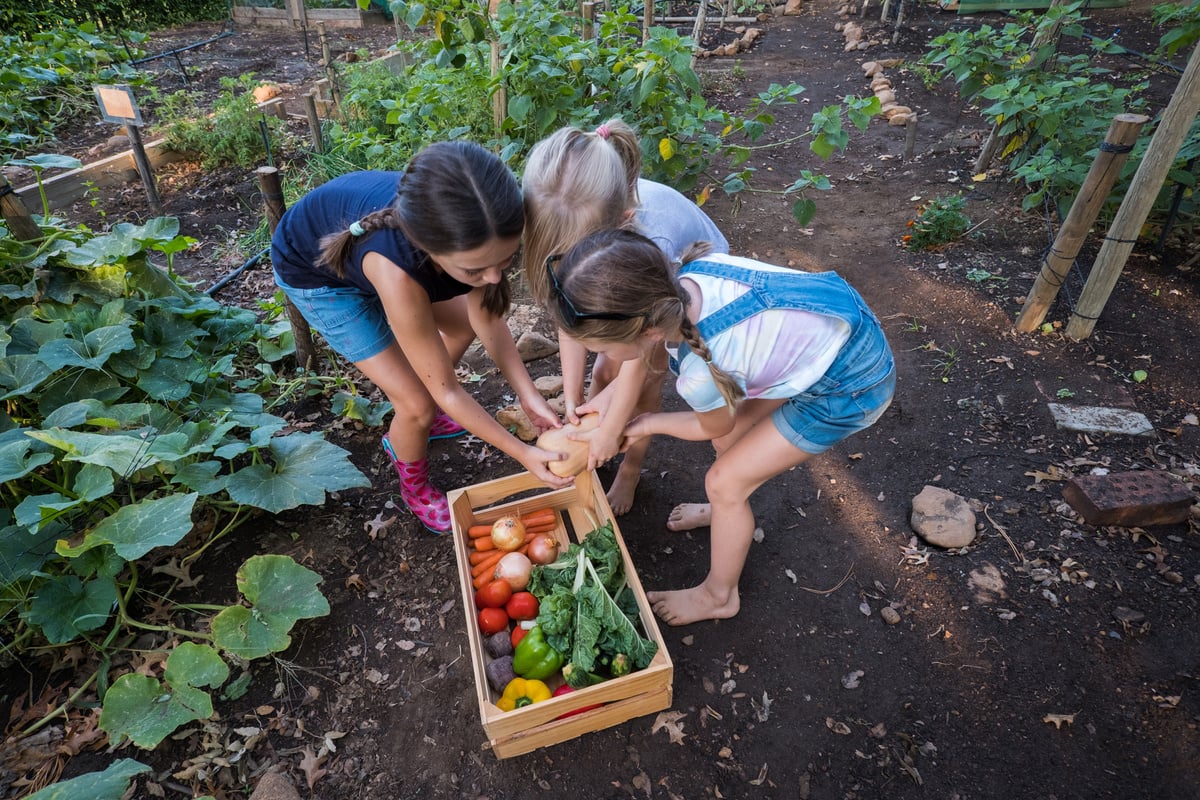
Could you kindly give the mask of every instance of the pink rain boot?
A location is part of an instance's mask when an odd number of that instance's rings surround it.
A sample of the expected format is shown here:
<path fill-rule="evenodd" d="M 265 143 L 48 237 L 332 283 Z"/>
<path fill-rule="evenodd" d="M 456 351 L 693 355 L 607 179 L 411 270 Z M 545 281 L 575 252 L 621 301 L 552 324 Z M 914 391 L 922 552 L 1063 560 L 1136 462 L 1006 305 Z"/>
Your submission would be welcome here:
<path fill-rule="evenodd" d="M 456 437 L 466 433 L 466 429 L 460 425 L 454 420 L 439 409 L 431 426 L 428 437 L 429 440 L 433 440 L 446 439 Z"/>
<path fill-rule="evenodd" d="M 427 457 L 411 462 L 402 461 L 397 458 L 387 437 L 383 436 L 382 443 L 385 452 L 395 468 L 399 477 L 401 497 L 411 511 L 428 531 L 437 534 L 443 534 L 452 529 L 448 503 L 445 494 L 429 483 L 429 463 Z"/>

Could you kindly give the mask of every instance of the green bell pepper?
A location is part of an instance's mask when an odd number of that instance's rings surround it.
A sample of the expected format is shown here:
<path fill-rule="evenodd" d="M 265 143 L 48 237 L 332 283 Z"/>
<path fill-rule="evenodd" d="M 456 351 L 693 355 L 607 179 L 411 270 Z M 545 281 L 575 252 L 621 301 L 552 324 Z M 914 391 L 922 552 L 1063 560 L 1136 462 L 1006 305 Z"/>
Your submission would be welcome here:
<path fill-rule="evenodd" d="M 544 680 L 555 674 L 563 665 L 564 657 L 546 642 L 540 626 L 534 626 L 520 641 L 514 649 L 512 667 L 516 674 L 527 679 Z"/>

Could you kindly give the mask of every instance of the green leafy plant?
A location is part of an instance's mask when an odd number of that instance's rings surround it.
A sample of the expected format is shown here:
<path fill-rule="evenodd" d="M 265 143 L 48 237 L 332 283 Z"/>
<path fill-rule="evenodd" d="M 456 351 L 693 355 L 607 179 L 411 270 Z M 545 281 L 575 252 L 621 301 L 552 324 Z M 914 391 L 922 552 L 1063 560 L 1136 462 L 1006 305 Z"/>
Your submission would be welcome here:
<path fill-rule="evenodd" d="M 956 240 L 970 229 L 971 221 L 963 212 L 966 205 L 966 198 L 961 195 L 939 197 L 920 207 L 917 216 L 908 223 L 910 232 L 901 238 L 906 248 L 914 251 L 929 250 L 941 247 Z"/>
<path fill-rule="evenodd" d="M 514 163 L 536 142 L 563 125 L 592 126 L 612 116 L 622 116 L 642 134 L 644 175 L 693 192 L 702 204 L 715 187 L 732 196 L 744 191 L 772 192 L 792 199 L 795 219 L 807 224 L 816 208 L 808 193 L 830 188 L 829 179 L 805 168 L 776 188 L 764 187 L 748 161 L 755 151 L 808 139 L 813 154 L 825 159 L 849 143 L 848 125 L 864 129 L 879 106 L 878 98 L 849 98 L 813 113 L 810 128 L 782 143 L 758 144 L 774 119 L 773 106 L 795 103 L 804 89 L 796 84 L 772 86 L 749 101 L 746 111 L 738 116 L 707 105 L 691 63 L 694 42 L 671 29 L 655 28 L 646 44 L 640 43 L 641 23 L 626 5 L 616 5 L 599 20 L 596 40 L 582 40 L 572 11 L 553 4 L 501 4 L 493 18 L 483 6 L 461 0 L 445 0 L 429 4 L 395 0 L 392 10 L 410 29 L 431 24 L 434 36 L 406 46 L 411 62 L 400 81 L 385 79 L 398 92 L 382 98 L 365 87 L 351 96 L 343 129 L 332 128 L 332 152 L 349 163 L 402 164 L 426 140 L 468 138 L 488 144 Z M 493 115 L 493 98 L 502 88 L 508 101 L 498 130 Z M 500 70 L 494 77 L 489 66 L 493 41 L 499 46 Z M 373 102 L 386 111 L 385 130 L 379 127 L 377 111 L 357 106 Z M 733 169 L 723 177 L 710 171 L 718 161 Z M 367 127 L 353 127 L 360 118 Z"/>
<path fill-rule="evenodd" d="M 1069 399 L 1074 397 L 1076 393 L 1072 390 L 1068 388 L 1064 387 L 1057 390 L 1056 396 L 1061 399 Z"/>
<path fill-rule="evenodd" d="M 94 113 L 95 101 L 92 86 L 98 83 L 140 84 L 145 80 L 129 62 L 140 53 L 135 46 L 146 37 L 135 34 L 127 34 L 132 46 L 128 52 L 110 33 L 101 33 L 93 22 L 76 25 L 59 17 L 53 24 L 31 30 L 22 35 L 0 35 L 0 119 L 4 120 L 0 141 L 0 157 L 22 154 L 51 138 L 56 130 L 80 115 Z M 1 24 L 0 29 L 14 30 Z"/>
<path fill-rule="evenodd" d="M 1006 161 L 1012 178 L 1028 188 L 1022 203 L 1025 210 L 1048 204 L 1062 217 L 1083 183 L 1114 116 L 1144 109 L 1150 64 L 1114 75 L 1096 63 L 1098 55 L 1127 53 L 1110 40 L 1085 39 L 1083 5 L 1079 2 L 1036 12 L 1021 12 L 999 29 L 986 24 L 974 29 L 949 32 L 934 38 L 923 62 L 937 70 L 937 77 L 952 77 L 966 101 L 979 105 L 1002 145 L 999 158 Z M 1186 165 L 1200 154 L 1200 119 L 1176 157 L 1155 211 L 1162 218 L 1177 187 L 1184 188 L 1183 203 L 1176 213 L 1184 218 L 1195 213 L 1194 177 Z M 1185 10 L 1166 3 L 1155 15 L 1159 23 L 1179 26 L 1164 34 L 1160 48 L 1165 51 L 1195 40 L 1200 33 L 1200 15 L 1195 4 Z M 1132 151 L 1109 203 L 1120 202 L 1154 132 L 1148 128 Z M 1066 54 L 1057 47 L 1058 38 L 1079 39 L 1085 52 Z"/>
<path fill-rule="evenodd" d="M 282 556 L 256 556 L 241 567 L 237 582 L 246 602 L 225 606 L 180 605 L 143 580 L 143 561 L 170 549 L 175 572 L 183 576 L 208 548 L 260 510 L 272 513 L 325 501 L 327 493 L 370 484 L 341 449 L 314 433 L 285 433 L 286 421 L 270 413 L 264 396 L 238 388 L 247 379 L 266 389 L 260 374 L 293 351 L 284 323 L 216 303 L 149 261 L 152 254 L 169 255 L 188 243 L 172 218 L 157 218 L 139 226 L 123 222 L 101 237 L 81 228 L 42 224 L 43 239 L 21 243 L 0 234 L 0 541 L 0 634 L 11 654 L 84 641 L 97 656 L 96 669 L 56 713 L 93 691 L 102 708 L 101 725 L 115 741 L 125 738 L 150 748 L 181 724 L 212 714 L 208 689 L 223 686 L 228 676 L 226 655 L 236 663 L 284 650 L 294 623 L 328 611 L 316 587 L 320 577 Z M 131 674 L 108 684 L 112 655 L 147 633 L 171 651 L 162 680 Z M 155 622 L 141 618 L 151 608 Z"/>
<path fill-rule="evenodd" d="M 268 152 L 263 135 L 264 125 L 269 138 L 274 140 L 286 135 L 286 126 L 279 118 L 265 114 L 257 106 L 253 91 L 258 82 L 252 72 L 234 78 L 224 76 L 221 80 L 222 90 L 212 104 L 211 113 L 200 107 L 196 94 L 182 90 L 165 96 L 156 112 L 164 125 L 167 144 L 175 150 L 200 155 L 202 167 L 210 169 L 223 165 L 239 166 L 248 169 L 263 163 Z"/>

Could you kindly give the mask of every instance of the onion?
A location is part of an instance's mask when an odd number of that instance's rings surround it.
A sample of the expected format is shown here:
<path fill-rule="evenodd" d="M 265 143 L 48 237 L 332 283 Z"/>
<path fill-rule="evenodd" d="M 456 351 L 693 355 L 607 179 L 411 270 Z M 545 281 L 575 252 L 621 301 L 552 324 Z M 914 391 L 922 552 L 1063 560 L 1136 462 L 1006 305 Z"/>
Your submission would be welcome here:
<path fill-rule="evenodd" d="M 515 516 L 505 516 L 498 519 L 493 523 L 491 536 L 494 543 L 499 550 L 509 552 L 514 551 L 521 547 L 524 543 L 526 533 L 524 524 Z"/>
<path fill-rule="evenodd" d="M 523 591 L 528 584 L 531 575 L 532 563 L 528 557 L 521 553 L 511 552 L 500 558 L 494 573 L 494 579 L 508 581 L 514 592 Z"/>
<path fill-rule="evenodd" d="M 559 550 L 559 541 L 550 535 L 535 535 L 530 542 L 528 550 L 528 557 L 533 564 L 541 565 L 553 563 L 557 558 Z"/>

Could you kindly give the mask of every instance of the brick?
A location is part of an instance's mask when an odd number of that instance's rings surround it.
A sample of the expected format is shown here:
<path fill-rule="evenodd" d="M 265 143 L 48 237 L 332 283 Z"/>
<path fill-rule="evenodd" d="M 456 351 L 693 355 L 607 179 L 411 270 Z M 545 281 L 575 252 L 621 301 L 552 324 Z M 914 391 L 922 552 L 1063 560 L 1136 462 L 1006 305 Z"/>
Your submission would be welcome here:
<path fill-rule="evenodd" d="M 1063 490 L 1063 497 L 1090 525 L 1101 526 L 1139 527 L 1180 523 L 1188 519 L 1190 507 L 1196 501 L 1192 491 L 1163 472 L 1146 470 L 1076 477 L 1066 483 Z"/>

